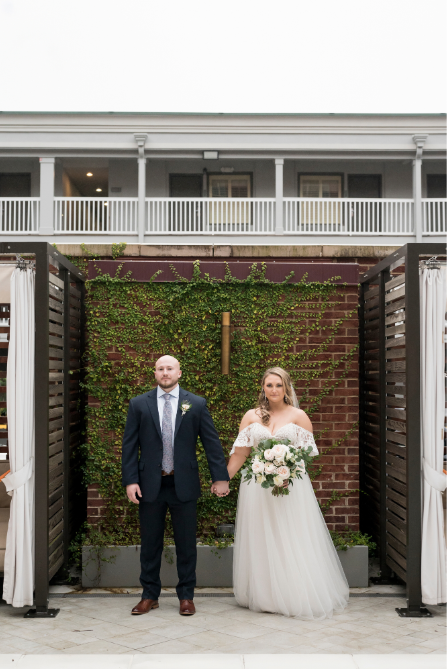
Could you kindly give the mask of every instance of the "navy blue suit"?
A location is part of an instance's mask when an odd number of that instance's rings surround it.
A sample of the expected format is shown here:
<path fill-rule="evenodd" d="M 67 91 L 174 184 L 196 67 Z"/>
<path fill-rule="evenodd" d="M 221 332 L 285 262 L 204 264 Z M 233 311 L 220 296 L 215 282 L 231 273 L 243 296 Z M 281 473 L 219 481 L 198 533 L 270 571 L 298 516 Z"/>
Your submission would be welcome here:
<path fill-rule="evenodd" d="M 141 536 L 141 583 L 143 587 L 143 598 L 158 599 L 161 587 L 159 575 L 162 555 L 165 518 L 168 507 L 172 517 L 179 581 L 177 592 L 179 599 L 193 599 L 197 555 L 196 542 L 197 521 L 196 516 L 196 502 L 201 494 L 196 448 L 199 435 L 204 447 L 213 482 L 229 480 L 224 454 L 205 399 L 180 388 L 174 435 L 174 475 L 162 476 L 163 443 L 157 403 L 157 387 L 149 392 L 134 398 L 130 401 L 122 447 L 122 485 L 139 484 L 142 496 L 139 505 Z M 187 402 L 192 406 L 182 415 L 181 404 Z"/>

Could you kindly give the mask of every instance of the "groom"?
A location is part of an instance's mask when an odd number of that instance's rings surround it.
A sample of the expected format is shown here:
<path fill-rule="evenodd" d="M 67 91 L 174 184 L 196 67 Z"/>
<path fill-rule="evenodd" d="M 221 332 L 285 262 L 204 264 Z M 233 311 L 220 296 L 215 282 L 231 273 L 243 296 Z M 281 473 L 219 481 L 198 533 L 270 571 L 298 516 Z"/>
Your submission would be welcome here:
<path fill-rule="evenodd" d="M 180 388 L 178 384 L 181 373 L 179 362 L 169 355 L 161 357 L 156 363 L 155 376 L 158 387 L 130 400 L 122 447 L 122 481 L 130 501 L 139 505 L 141 537 L 141 572 L 140 581 L 143 588 L 142 600 L 132 610 L 132 614 L 139 615 L 159 607 L 158 600 L 161 588 L 160 573 L 166 512 L 170 509 L 176 549 L 178 578 L 177 593 L 180 602 L 180 615 L 192 615 L 196 612 L 193 601 L 196 578 L 196 512 L 197 500 L 201 495 L 196 448 L 197 437 L 201 436 L 213 482 L 213 490 L 219 497 L 229 494 L 229 477 L 222 447 L 204 399 Z"/>

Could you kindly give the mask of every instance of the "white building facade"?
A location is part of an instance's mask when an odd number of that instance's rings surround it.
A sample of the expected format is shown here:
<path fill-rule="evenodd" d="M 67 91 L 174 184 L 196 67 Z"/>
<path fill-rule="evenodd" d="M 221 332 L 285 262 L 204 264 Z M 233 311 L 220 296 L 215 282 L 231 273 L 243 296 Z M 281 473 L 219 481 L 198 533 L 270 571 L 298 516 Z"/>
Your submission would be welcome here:
<path fill-rule="evenodd" d="M 7 113 L 0 113 L 0 236 L 3 241 L 25 239 L 55 243 L 101 243 L 121 242 L 147 244 L 276 244 L 401 245 L 408 242 L 445 241 L 446 227 L 446 115 L 257 115 L 221 114 L 40 113 Z"/>

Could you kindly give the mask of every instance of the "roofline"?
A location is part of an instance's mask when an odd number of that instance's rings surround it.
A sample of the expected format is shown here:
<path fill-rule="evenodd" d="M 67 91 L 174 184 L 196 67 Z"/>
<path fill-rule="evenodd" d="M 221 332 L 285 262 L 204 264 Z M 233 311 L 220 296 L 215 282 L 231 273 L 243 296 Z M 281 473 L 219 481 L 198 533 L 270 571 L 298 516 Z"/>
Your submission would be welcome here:
<path fill-rule="evenodd" d="M 79 115 L 103 115 L 126 116 L 204 116 L 228 117 L 241 116 L 262 116 L 273 117 L 277 116 L 286 117 L 446 117 L 447 113 L 270 113 L 246 112 L 242 113 L 234 112 L 229 113 L 201 112 L 127 112 L 102 111 L 98 112 L 80 111 L 0 111 L 0 115 Z"/>

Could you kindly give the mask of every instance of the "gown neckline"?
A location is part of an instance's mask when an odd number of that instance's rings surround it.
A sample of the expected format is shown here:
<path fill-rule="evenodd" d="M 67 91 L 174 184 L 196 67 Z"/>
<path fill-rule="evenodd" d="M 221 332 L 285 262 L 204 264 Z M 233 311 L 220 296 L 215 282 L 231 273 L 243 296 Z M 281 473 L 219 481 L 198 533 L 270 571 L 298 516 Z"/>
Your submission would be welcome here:
<path fill-rule="evenodd" d="M 256 425 L 256 424 L 265 429 L 269 433 L 272 438 L 274 438 L 277 433 L 281 430 L 289 425 L 293 425 L 298 428 L 313 435 L 313 433 L 298 425 L 292 422 L 287 423 L 279 428 L 275 433 L 272 433 L 266 426 L 261 423 L 260 424 L 256 421 L 250 423 L 245 429 L 252 426 L 252 425 Z"/>

